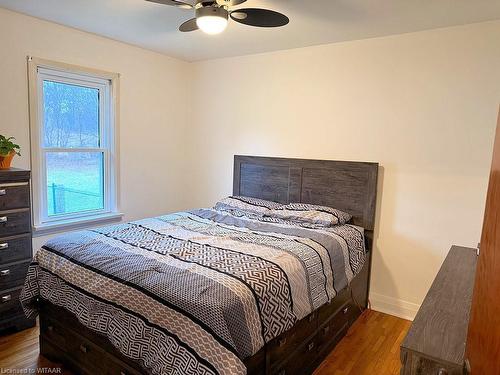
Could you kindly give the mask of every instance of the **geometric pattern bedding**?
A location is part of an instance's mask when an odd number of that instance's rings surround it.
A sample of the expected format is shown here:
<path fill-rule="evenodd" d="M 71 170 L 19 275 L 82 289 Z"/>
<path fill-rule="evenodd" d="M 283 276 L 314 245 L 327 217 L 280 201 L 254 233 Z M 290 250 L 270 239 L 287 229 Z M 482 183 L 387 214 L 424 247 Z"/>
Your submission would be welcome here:
<path fill-rule="evenodd" d="M 345 287 L 361 269 L 365 260 L 363 229 L 352 225 L 339 225 L 327 228 L 308 228 L 291 221 L 270 219 L 255 215 L 210 209 L 201 209 L 62 235 L 50 240 L 38 251 L 30 267 L 21 296 L 21 302 L 27 317 L 37 316 L 36 300 L 42 298 L 66 309 L 75 315 L 83 325 L 107 337 L 122 354 L 138 362 L 151 374 L 246 374 L 242 360 L 258 352 L 264 344 L 292 327 L 296 322 L 335 297 L 337 292 Z"/>

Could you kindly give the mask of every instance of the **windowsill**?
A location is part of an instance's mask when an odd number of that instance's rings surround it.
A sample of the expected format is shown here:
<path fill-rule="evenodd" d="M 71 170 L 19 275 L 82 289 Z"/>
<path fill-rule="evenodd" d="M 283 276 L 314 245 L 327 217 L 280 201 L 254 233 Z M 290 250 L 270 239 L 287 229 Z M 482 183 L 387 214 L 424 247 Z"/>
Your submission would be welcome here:
<path fill-rule="evenodd" d="M 125 214 L 114 212 L 112 213 L 101 214 L 69 219 L 62 220 L 46 223 L 35 225 L 33 229 L 33 236 L 36 237 L 42 235 L 59 232 L 71 230 L 84 229 L 95 224 L 110 222 L 115 221 L 119 221 Z"/>

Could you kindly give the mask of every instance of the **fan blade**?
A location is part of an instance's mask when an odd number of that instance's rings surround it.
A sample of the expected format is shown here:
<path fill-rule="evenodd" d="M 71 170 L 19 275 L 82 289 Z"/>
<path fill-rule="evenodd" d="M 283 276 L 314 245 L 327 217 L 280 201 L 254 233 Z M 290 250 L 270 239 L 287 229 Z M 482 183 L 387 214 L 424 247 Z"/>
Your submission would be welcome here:
<path fill-rule="evenodd" d="M 216 0 L 217 4 L 220 6 L 236 6 L 241 4 L 247 1 L 248 0 Z"/>
<path fill-rule="evenodd" d="M 183 1 L 173 0 L 146 0 L 146 1 L 160 4 L 165 5 L 173 6 L 184 9 L 192 9 L 193 7 L 192 5 Z"/>
<path fill-rule="evenodd" d="M 180 25 L 179 30 L 182 32 L 189 32 L 193 31 L 198 30 L 198 27 L 196 23 L 196 18 L 193 18 L 189 20 Z"/>
<path fill-rule="evenodd" d="M 239 9 L 231 12 L 230 17 L 235 21 L 247 25 L 261 27 L 278 27 L 283 26 L 289 23 L 289 18 L 281 13 L 269 10 L 264 9 L 250 8 L 243 8 L 245 9 Z"/>

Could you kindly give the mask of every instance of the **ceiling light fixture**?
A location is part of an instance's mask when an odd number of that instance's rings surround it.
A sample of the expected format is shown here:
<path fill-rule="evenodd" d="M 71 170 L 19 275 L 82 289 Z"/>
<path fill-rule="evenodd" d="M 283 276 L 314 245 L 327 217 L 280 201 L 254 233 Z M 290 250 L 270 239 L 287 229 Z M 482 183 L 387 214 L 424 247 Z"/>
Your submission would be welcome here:
<path fill-rule="evenodd" d="M 196 9 L 196 23 L 197 27 L 207 34 L 213 35 L 218 34 L 225 30 L 227 26 L 229 13 L 225 8 L 221 7 L 208 6 Z"/>
<path fill-rule="evenodd" d="M 284 26 L 289 23 L 289 18 L 283 14 L 270 10 L 258 8 L 245 8 L 231 9 L 232 7 L 240 5 L 248 0 L 146 0 L 146 1 L 195 11 L 195 17 L 191 18 L 184 22 L 179 26 L 179 31 L 184 32 L 192 32 L 200 29 L 207 34 L 218 34 L 226 29 L 229 19 L 244 25 L 267 28 L 272 28 Z"/>

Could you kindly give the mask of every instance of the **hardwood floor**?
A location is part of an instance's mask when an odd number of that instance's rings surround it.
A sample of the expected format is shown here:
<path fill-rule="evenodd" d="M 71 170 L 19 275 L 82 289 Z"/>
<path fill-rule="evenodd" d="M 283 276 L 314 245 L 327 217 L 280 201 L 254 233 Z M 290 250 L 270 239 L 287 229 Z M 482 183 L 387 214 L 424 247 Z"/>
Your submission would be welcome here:
<path fill-rule="evenodd" d="M 53 367 L 54 365 L 43 357 L 39 356 L 38 335 L 38 327 L 39 326 L 9 335 L 0 337 L 0 373 L 9 373 L 4 370 L 7 369 L 11 370 L 20 369 L 27 369 L 26 373 L 36 373 L 36 368 Z"/>
<path fill-rule="evenodd" d="M 399 346 L 410 326 L 411 322 L 385 314 L 374 311 L 366 311 L 351 328 L 348 333 L 316 371 L 313 375 L 399 375 Z M 26 373 L 36 373 L 36 368 L 53 368 L 58 366 L 39 355 L 38 342 L 38 328 L 36 327 L 12 335 L 0 337 L 0 373 L 9 373 L 7 369 L 29 369 Z M 69 372 L 62 370 L 62 374 L 69 374 Z"/>
<path fill-rule="evenodd" d="M 368 310 L 353 324 L 348 333 L 330 354 L 315 372 L 314 375 L 399 375 L 400 366 L 399 347 L 410 327 L 411 322 L 389 315 L 374 311 Z"/>

